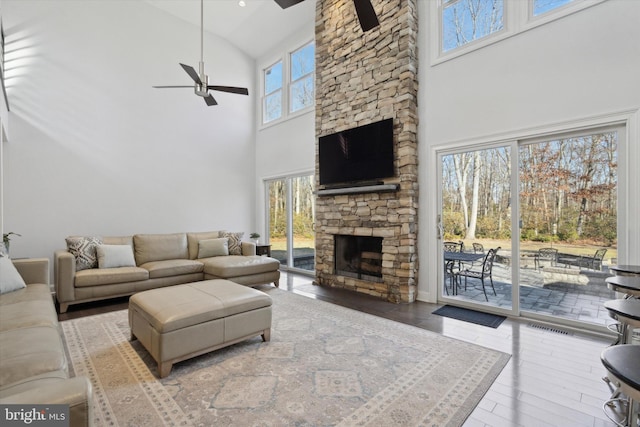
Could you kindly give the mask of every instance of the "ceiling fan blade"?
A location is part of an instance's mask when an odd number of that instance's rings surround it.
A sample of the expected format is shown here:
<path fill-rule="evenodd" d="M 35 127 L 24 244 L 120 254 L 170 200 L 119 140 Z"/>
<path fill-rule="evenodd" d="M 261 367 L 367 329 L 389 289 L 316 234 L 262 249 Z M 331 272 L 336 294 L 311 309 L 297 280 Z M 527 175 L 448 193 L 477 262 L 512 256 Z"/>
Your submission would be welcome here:
<path fill-rule="evenodd" d="M 180 63 L 180 65 L 194 81 L 196 83 L 199 85 L 203 85 L 198 74 L 193 67 Z"/>
<path fill-rule="evenodd" d="M 212 106 L 217 105 L 217 102 L 211 94 L 203 98 L 208 106 Z"/>
<path fill-rule="evenodd" d="M 152 88 L 189 88 L 193 89 L 194 86 L 192 85 L 187 86 L 181 85 L 174 85 L 172 86 L 164 85 L 162 86 L 152 86 Z"/>
<path fill-rule="evenodd" d="M 278 5 L 283 9 L 290 7 L 302 2 L 303 0 L 275 0 Z"/>
<path fill-rule="evenodd" d="M 364 32 L 368 31 L 375 27 L 379 25 L 379 22 L 376 13 L 370 0 L 353 0 L 360 24 Z"/>
<path fill-rule="evenodd" d="M 237 94 L 248 95 L 248 90 L 249 89 L 240 87 L 222 86 L 213 86 L 211 85 L 206 87 L 210 90 L 213 90 Z"/>

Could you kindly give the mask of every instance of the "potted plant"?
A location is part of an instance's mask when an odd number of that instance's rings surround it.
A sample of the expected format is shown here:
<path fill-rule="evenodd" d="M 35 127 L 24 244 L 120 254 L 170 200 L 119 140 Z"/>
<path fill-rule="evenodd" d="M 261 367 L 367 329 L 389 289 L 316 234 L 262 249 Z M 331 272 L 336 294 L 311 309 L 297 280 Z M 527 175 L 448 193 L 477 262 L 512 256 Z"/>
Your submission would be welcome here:
<path fill-rule="evenodd" d="M 7 233 L 3 233 L 3 243 L 7 256 L 9 253 L 10 247 L 10 243 L 11 237 L 9 237 L 13 235 L 18 236 L 22 236 L 19 234 L 14 232 L 11 232 Z"/>
<path fill-rule="evenodd" d="M 254 242 L 256 245 L 260 243 L 259 242 L 260 234 L 255 232 L 252 232 L 250 235 L 250 237 Z"/>

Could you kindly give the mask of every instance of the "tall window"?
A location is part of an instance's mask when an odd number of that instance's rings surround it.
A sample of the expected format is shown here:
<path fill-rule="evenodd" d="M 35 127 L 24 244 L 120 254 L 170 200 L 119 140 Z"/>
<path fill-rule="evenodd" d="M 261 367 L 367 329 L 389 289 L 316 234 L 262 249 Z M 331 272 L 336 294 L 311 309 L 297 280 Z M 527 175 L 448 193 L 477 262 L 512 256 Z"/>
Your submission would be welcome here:
<path fill-rule="evenodd" d="M 503 29 L 503 0 L 446 0 L 443 2 L 442 17 L 442 51 L 445 52 L 468 43 L 475 40 L 480 39 Z"/>
<path fill-rule="evenodd" d="M 290 88 L 290 106 L 289 111 L 292 113 L 303 109 L 312 106 L 315 100 L 314 91 L 314 72 L 315 68 L 314 59 L 314 43 L 312 42 L 290 54 L 290 77 L 291 81 Z"/>
<path fill-rule="evenodd" d="M 296 49 L 283 54 L 281 59 L 263 70 L 263 79 L 262 124 L 264 125 L 286 119 L 291 115 L 311 109 L 315 103 L 315 43 L 311 41 Z"/>
<path fill-rule="evenodd" d="M 283 66 L 282 61 L 279 61 L 264 71 L 264 87 L 263 110 L 263 123 L 268 123 L 282 117 L 282 96 L 283 78 L 282 74 Z"/>

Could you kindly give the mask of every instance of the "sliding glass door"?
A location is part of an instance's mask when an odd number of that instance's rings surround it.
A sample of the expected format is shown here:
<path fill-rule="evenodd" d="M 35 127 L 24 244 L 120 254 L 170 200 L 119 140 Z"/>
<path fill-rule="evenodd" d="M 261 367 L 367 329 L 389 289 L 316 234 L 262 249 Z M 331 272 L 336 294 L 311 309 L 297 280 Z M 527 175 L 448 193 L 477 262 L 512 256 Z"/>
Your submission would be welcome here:
<path fill-rule="evenodd" d="M 489 306 L 502 311 L 512 309 L 512 272 L 511 268 L 512 250 L 511 195 L 512 191 L 511 160 L 511 149 L 508 145 L 490 148 L 445 154 L 440 157 L 441 171 L 440 252 L 442 260 L 441 296 L 467 304 L 476 304 Z"/>
<path fill-rule="evenodd" d="M 443 302 L 509 314 L 585 323 L 602 327 L 610 320 L 603 303 L 616 295 L 606 287 L 605 278 L 609 275 L 608 266 L 617 261 L 618 184 L 617 155 L 621 128 L 597 128 L 592 130 L 527 139 L 496 146 L 442 152 L 438 155 L 440 168 L 439 209 L 439 254 L 442 266 L 439 282 L 439 297 Z"/>
<path fill-rule="evenodd" d="M 603 325 L 611 319 L 602 304 L 615 296 L 604 281 L 609 274 L 607 266 L 617 258 L 617 186 L 618 180 L 617 161 L 618 131 L 614 128 L 523 142 L 519 148 L 519 202 L 521 223 L 520 238 L 520 310 L 531 314 L 553 316 L 565 319 Z"/>
<path fill-rule="evenodd" d="M 273 257 L 279 260 L 283 267 L 304 272 L 313 272 L 315 268 L 315 238 L 314 225 L 315 221 L 314 188 L 314 175 L 309 175 L 288 177 L 266 181 L 269 233 L 268 240 L 271 245 L 271 252 Z"/>

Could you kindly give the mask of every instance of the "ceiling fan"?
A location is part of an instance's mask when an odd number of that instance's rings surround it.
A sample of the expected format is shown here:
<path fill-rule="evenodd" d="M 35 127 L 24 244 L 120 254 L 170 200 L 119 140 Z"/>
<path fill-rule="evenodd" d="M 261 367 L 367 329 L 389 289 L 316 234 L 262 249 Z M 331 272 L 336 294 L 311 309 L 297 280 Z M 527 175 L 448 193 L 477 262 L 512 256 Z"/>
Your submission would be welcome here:
<path fill-rule="evenodd" d="M 364 32 L 368 31 L 379 25 L 379 22 L 376 13 L 370 0 L 353 0 L 356 11 L 361 27 Z M 303 0 L 275 0 L 278 5 L 283 9 L 290 7 L 302 2 Z"/>
<path fill-rule="evenodd" d="M 199 72 L 198 72 L 191 66 L 180 63 L 180 65 L 191 78 L 194 82 L 194 85 L 153 86 L 153 88 L 193 88 L 196 95 L 204 98 L 205 103 L 209 106 L 217 105 L 217 101 L 215 99 L 209 92 L 210 90 L 237 94 L 248 95 L 248 89 L 246 88 L 229 86 L 209 85 L 208 82 L 208 76 L 204 73 L 203 50 L 203 0 L 201 0 L 201 38 Z"/>

